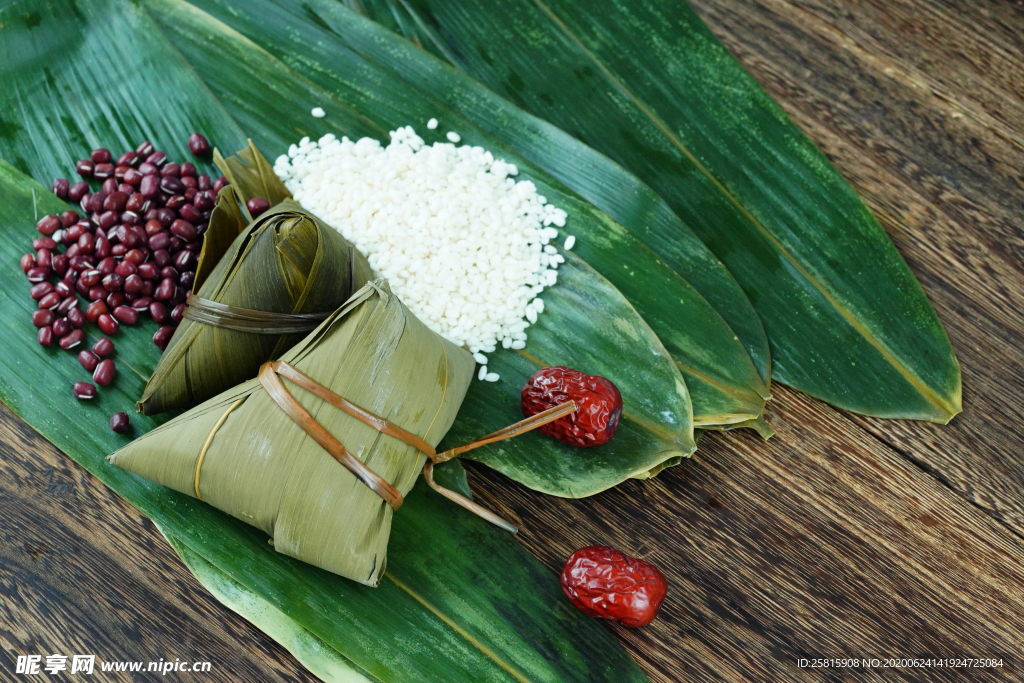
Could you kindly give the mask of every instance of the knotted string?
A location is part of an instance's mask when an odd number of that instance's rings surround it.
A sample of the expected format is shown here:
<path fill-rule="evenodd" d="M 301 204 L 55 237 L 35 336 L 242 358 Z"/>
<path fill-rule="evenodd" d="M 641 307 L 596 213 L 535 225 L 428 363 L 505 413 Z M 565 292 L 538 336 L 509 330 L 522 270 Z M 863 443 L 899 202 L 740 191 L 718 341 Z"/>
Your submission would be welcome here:
<path fill-rule="evenodd" d="M 310 414 L 288 391 L 281 379 L 285 378 L 360 421 L 382 433 L 397 439 L 425 454 L 428 459 L 423 470 L 424 478 L 432 489 L 482 518 L 513 533 L 517 531 L 515 526 L 462 495 L 436 484 L 433 477 L 433 467 L 476 448 L 525 433 L 577 411 L 577 405 L 572 401 L 560 404 L 507 427 L 458 447 L 439 453 L 421 438 L 352 403 L 311 379 L 284 361 L 271 361 L 260 367 L 259 380 L 270 397 L 291 419 L 359 480 L 376 493 L 396 511 L 405 502 L 400 492 L 353 455 L 310 415 Z M 196 469 L 195 486 L 198 498 L 200 470 L 205 454 L 217 430 L 240 401 L 230 407 L 214 427 L 204 446 Z"/>

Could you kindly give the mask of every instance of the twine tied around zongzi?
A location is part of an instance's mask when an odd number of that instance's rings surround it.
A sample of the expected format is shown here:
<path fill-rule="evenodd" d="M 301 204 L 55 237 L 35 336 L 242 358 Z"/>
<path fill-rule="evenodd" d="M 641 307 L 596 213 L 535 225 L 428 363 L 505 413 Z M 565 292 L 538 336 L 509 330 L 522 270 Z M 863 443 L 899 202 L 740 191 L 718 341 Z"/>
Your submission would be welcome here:
<path fill-rule="evenodd" d="M 185 318 L 201 323 L 231 330 L 256 334 L 279 335 L 311 332 L 334 312 L 304 314 L 295 314 L 273 313 L 228 305 L 191 294 L 186 300 Z"/>
<path fill-rule="evenodd" d="M 275 313 L 228 305 L 192 294 L 186 298 L 185 318 L 200 323 L 237 331 L 256 334 L 277 335 L 307 333 L 313 330 L 334 313 L 333 311 L 303 314 Z M 354 286 L 354 273 L 356 264 L 354 247 L 349 246 L 348 291 L 351 295 Z"/>
<path fill-rule="evenodd" d="M 400 492 L 361 461 L 354 457 L 290 394 L 281 379 L 283 377 L 374 429 L 408 444 L 426 455 L 428 459 L 423 470 L 424 477 L 430 487 L 447 498 L 496 525 L 515 534 L 517 530 L 515 526 L 469 499 L 449 489 L 439 486 L 433 479 L 433 467 L 476 448 L 525 433 L 576 411 L 578 406 L 572 401 L 561 404 L 490 434 L 458 447 L 439 453 L 421 438 L 350 402 L 308 377 L 286 362 L 274 361 L 261 365 L 259 380 L 271 399 L 301 428 L 360 481 L 376 493 L 396 511 L 404 501 Z M 240 401 L 234 403 L 215 425 L 205 443 L 196 468 L 195 481 L 196 496 L 202 499 L 199 490 L 200 471 L 205 454 L 216 432 Z"/>

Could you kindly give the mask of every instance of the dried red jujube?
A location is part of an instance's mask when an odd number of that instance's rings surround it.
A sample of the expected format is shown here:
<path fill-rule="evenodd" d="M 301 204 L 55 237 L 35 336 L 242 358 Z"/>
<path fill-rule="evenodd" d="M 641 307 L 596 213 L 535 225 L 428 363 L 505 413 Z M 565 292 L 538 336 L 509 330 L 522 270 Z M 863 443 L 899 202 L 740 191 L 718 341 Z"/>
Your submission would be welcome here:
<path fill-rule="evenodd" d="M 525 418 L 571 400 L 576 402 L 578 411 L 540 427 L 537 431 L 574 446 L 585 447 L 602 445 L 610 440 L 616 432 L 622 412 L 622 401 L 621 394 L 612 382 L 600 376 L 590 376 L 582 372 L 562 366 L 555 366 L 541 369 L 530 378 L 522 390 L 521 407 Z"/>
<path fill-rule="evenodd" d="M 573 604 L 587 615 L 607 619 L 629 627 L 646 626 L 656 617 L 667 591 L 667 584 L 663 575 L 654 565 L 626 555 L 620 551 L 607 546 L 588 546 L 575 551 L 566 561 L 561 574 L 561 584 L 563 591 Z"/>

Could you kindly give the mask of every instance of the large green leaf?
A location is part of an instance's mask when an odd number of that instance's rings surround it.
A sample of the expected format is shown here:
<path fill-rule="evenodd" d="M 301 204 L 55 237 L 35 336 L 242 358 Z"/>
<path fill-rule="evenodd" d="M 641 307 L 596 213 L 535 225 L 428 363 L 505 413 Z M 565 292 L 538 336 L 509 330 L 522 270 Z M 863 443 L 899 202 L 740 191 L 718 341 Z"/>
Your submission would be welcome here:
<path fill-rule="evenodd" d="M 14 88 L 0 91 L 0 112 L 13 108 L 25 93 L 43 93 L 52 119 L 74 118 L 82 108 L 95 107 L 98 114 L 75 123 L 94 140 L 131 141 L 131 132 L 139 130 L 159 141 L 181 139 L 203 121 L 216 144 L 242 138 L 238 126 L 212 94 L 218 91 L 241 119 L 249 136 L 268 142 L 267 153 L 286 150 L 286 141 L 297 137 L 296 125 L 309 120 L 309 104 L 288 108 L 295 94 L 282 74 L 280 80 L 252 71 L 257 65 L 235 63 L 231 71 L 239 80 L 232 90 L 214 82 L 212 92 L 141 9 L 125 14 L 123 30 L 139 34 L 144 23 L 151 38 L 130 43 L 122 39 L 100 59 L 91 57 L 113 33 L 115 24 L 106 24 L 102 29 L 92 22 L 87 32 L 59 24 L 65 15 L 59 10 L 40 19 L 45 27 L 59 26 L 64 43 L 46 47 L 48 58 L 32 60 L 31 43 L 24 46 L 21 65 L 9 72 Z M 544 363 L 572 365 L 611 378 L 621 389 L 627 408 L 616 439 L 600 449 L 576 450 L 548 438 L 535 444 L 513 439 L 502 451 L 516 457 L 489 458 L 492 465 L 532 486 L 559 495 L 589 495 L 634 476 L 641 476 L 694 451 L 691 404 L 682 376 L 662 343 L 620 293 L 572 252 L 564 269 L 565 286 L 549 288 L 544 294 L 548 313 L 530 331 L 529 352 Z M 532 372 L 521 372 L 522 365 L 513 365 L 508 352 L 495 354 L 491 367 L 504 376 L 486 392 L 478 388 L 464 413 L 474 415 L 474 422 L 457 421 L 450 440 L 468 441 L 482 434 L 474 429 L 483 421 L 486 434 L 516 421 L 521 413 L 508 411 L 508 397 L 515 395 Z M 32 175 L 45 178 L 73 157 L 67 131 L 56 129 L 49 135 L 36 134 L 37 118 L 0 140 L 0 156 L 25 160 Z M 231 48 L 230 30 L 185 3 L 164 3 L 180 13 L 174 18 L 201 31 L 203 23 L 220 27 L 222 35 L 202 34 Z M 358 135 L 370 128 L 380 134 L 381 127 L 359 112 L 347 109 L 348 119 L 340 115 L 338 131 Z M 147 81 L 144 77 L 111 69 L 108 63 L 133 60 L 174 76 Z M 561 331 L 542 332 L 560 321 L 568 321 L 581 343 L 557 344 Z M 107 103 L 126 100 L 126 88 L 138 95 L 139 107 L 113 108 Z M 592 293 L 589 308 L 581 308 L 577 289 Z M 192 119 L 190 111 L 213 112 L 198 123 Z M 641 252 L 649 255 L 648 269 L 657 265 L 657 259 L 638 242 Z M 256 81 L 264 91 L 257 99 L 250 95 Z M 665 268 L 665 275 L 684 288 L 686 284 Z M 579 210 L 604 216 L 582 202 Z M 237 104 L 240 97 L 250 100 L 247 108 Z M 103 5 L 88 5 L 91 11 L 102 12 Z M 213 71 L 229 72 L 218 61 Z M 570 482 L 564 477 L 567 471 L 578 477 Z M 148 87 L 159 87 L 159 92 L 146 95 Z M 696 305 L 707 305 L 693 292 Z"/>
<path fill-rule="evenodd" d="M 289 644 L 320 673 L 350 671 L 372 681 L 580 681 L 646 681 L 636 664 L 599 622 L 584 616 L 564 599 L 557 578 L 526 553 L 513 538 L 418 484 L 394 520 L 388 570 L 379 588 L 365 587 L 273 551 L 265 534 L 189 496 L 183 495 L 110 465 L 104 457 L 129 440 L 105 428 L 109 413 L 131 408 L 159 354 L 149 338 L 156 326 L 151 323 L 121 330 L 116 337 L 119 377 L 90 403 L 73 399 L 70 384 L 88 377 L 72 353 L 37 345 L 30 315 L 35 305 L 27 295 L 28 284 L 18 267 L 0 268 L 0 308 L 6 316 L 9 345 L 0 358 L 0 398 L 18 415 L 156 523 L 216 595 L 279 638 L 290 635 L 300 641 Z M 65 206 L 43 187 L 0 161 L 0 260 L 12 267 L 33 235 L 35 217 Z M 131 9 L 107 16 L 113 32 L 135 28 L 153 42 L 155 26 L 124 23 L 142 20 Z M 455 461 L 437 469 L 440 484 L 468 493 L 463 468 Z M 136 434 L 152 428 L 159 420 L 136 415 L 132 420 Z"/>
<path fill-rule="evenodd" d="M 483 3 L 466 0 L 360 0 L 370 15 L 406 31 L 500 94 L 569 132 L 624 165 L 657 191 L 735 275 L 762 318 L 771 342 L 774 378 L 841 407 L 871 415 L 946 422 L 962 409 L 959 367 L 943 329 L 914 278 L 866 206 L 826 159 L 722 46 L 686 3 L 651 0 L 499 0 Z M 679 234 L 654 225 L 637 234 L 668 261 Z"/>
<path fill-rule="evenodd" d="M 575 252 L 619 289 L 658 335 L 683 372 L 692 397 L 695 425 L 708 427 L 735 424 L 758 417 L 768 396 L 767 343 L 756 315 L 726 270 L 695 237 L 680 245 L 686 265 L 686 277 L 700 283 L 738 331 L 734 332 L 693 286 L 681 278 L 622 225 L 580 199 L 566 184 L 628 226 L 662 222 L 685 229 L 663 201 L 626 171 L 556 129 L 510 105 L 451 68 L 376 25 L 328 1 L 299 5 L 271 0 L 255 0 L 236 12 L 227 0 L 201 0 L 195 3 L 254 42 L 179 0 L 153 0 L 148 3 L 172 39 L 246 130 L 260 130 L 264 148 L 276 139 L 282 152 L 296 137 L 296 128 L 315 137 L 327 132 L 383 138 L 387 130 L 413 123 L 428 142 L 443 141 L 446 130 L 456 129 L 467 143 L 484 146 L 519 166 L 522 176 L 532 179 L 548 199 L 572 215 L 567 230 L 581 237 Z M 579 165 L 558 180 L 527 159 L 542 150 L 556 158 L 572 158 Z M 274 97 L 255 100 L 249 95 L 252 76 L 272 85 Z M 324 106 L 330 114 L 320 121 L 304 115 L 311 106 Z M 423 124 L 434 116 L 443 124 L 435 131 L 428 131 Z M 759 364 L 745 352 L 744 343 Z M 620 459 L 608 454 L 609 463 Z"/>

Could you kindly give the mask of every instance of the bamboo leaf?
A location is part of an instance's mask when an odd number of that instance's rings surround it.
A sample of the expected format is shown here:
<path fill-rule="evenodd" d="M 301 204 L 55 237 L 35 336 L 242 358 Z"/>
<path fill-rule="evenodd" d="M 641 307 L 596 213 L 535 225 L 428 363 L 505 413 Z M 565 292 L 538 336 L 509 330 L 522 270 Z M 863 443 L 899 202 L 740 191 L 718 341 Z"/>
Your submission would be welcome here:
<path fill-rule="evenodd" d="M 326 683 L 374 683 L 379 680 L 355 665 L 342 654 L 298 624 L 279 609 L 254 592 L 232 579 L 190 548 L 179 539 L 161 530 L 165 537 L 189 569 L 203 585 L 217 600 L 260 628 L 264 632 L 288 650 L 312 673 Z"/>
<path fill-rule="evenodd" d="M 838 406 L 870 415 L 946 422 L 961 410 L 960 370 L 946 334 L 915 279 L 865 205 L 827 160 L 723 47 L 686 3 L 649 0 L 499 0 L 483 3 L 460 0 L 368 0 L 362 3 L 369 15 L 399 26 L 417 26 L 416 40 L 430 42 L 462 70 L 529 111 L 548 120 L 622 164 L 655 189 L 734 274 L 762 318 L 770 339 L 776 379 Z M 674 245 L 686 237 L 662 225 L 637 233 L 671 264 Z M 397 24 L 392 16 L 412 13 Z"/>
<path fill-rule="evenodd" d="M 274 141 L 282 152 L 295 138 L 295 119 L 301 132 L 316 137 L 329 132 L 338 135 L 366 135 L 386 141 L 385 130 L 427 119 L 448 107 L 431 93 L 441 86 L 417 88 L 352 51 L 317 25 L 290 14 L 289 7 L 261 1 L 249 4 L 245 13 L 232 13 L 216 2 L 202 5 L 283 53 L 309 51 L 308 45 L 319 45 L 315 52 L 292 61 L 305 68 L 301 76 L 223 23 L 179 0 L 153 0 L 147 4 L 169 36 L 246 129 L 261 131 L 261 143 L 270 152 Z M 729 425 L 757 418 L 762 411 L 769 389 L 734 332 L 700 294 L 619 224 L 518 155 L 509 142 L 493 136 L 481 121 L 471 121 L 451 112 L 445 123 L 457 129 L 468 144 L 480 144 L 520 166 L 521 175 L 532 180 L 549 200 L 569 211 L 571 219 L 566 229 L 581 236 L 575 251 L 622 293 L 657 334 L 692 388 L 695 426 Z M 534 126 L 538 137 L 530 145 L 566 144 L 565 135 L 519 112 L 528 121 L 490 127 L 497 130 Z M 237 73 L 256 74 L 275 92 L 254 107 L 248 96 L 248 84 Z M 356 19 L 361 28 L 402 48 L 406 43 L 338 6 L 333 8 L 343 13 L 331 20 Z M 594 333 L 583 332 L 592 324 L 605 331 L 610 324 L 576 312 L 563 318 L 577 326 L 579 339 L 594 339 Z M 323 120 L 305 118 L 303 111 L 313 106 L 327 106 L 331 114 Z M 510 117 L 517 112 L 485 92 L 475 93 L 495 101 L 491 109 Z M 282 39 L 262 27 L 285 24 L 293 28 Z M 444 130 L 430 131 L 420 127 L 428 142 L 445 141 Z M 495 459 L 492 464 L 518 480 L 520 473 Z M 564 495 L 559 486 L 535 484 L 543 490 Z M 620 373 L 630 365 L 622 358 L 610 372 Z M 544 300 L 560 296 L 557 289 L 545 291 Z M 573 490 L 594 492 L 600 488 L 575 485 Z M 466 81 L 453 71 L 444 66 L 447 76 Z M 518 389 L 528 376 L 517 376 Z M 602 374 L 594 365 L 588 372 Z"/>
<path fill-rule="evenodd" d="M 258 607 L 276 610 L 295 623 L 277 626 L 294 633 L 301 629 L 331 649 L 323 656 L 337 664 L 346 659 L 362 676 L 379 682 L 518 681 L 644 681 L 643 673 L 603 626 L 574 609 L 562 595 L 558 581 L 506 534 L 422 486 L 415 486 L 394 521 L 388 570 L 379 588 L 365 587 L 275 552 L 263 533 L 195 499 L 126 472 L 106 461 L 106 455 L 129 442 L 131 436 L 116 434 L 104 426 L 110 413 L 128 409 L 145 384 L 144 374 L 131 369 L 152 369 L 159 354 L 150 339 L 155 323 L 123 328 L 117 335 L 116 361 L 123 372 L 91 402 L 80 402 L 71 397 L 70 384 L 85 377 L 73 353 L 37 345 L 30 316 L 35 304 L 26 296 L 27 284 L 18 268 L 0 269 L 0 306 L 8 316 L 8 334 L 14 342 L 0 358 L 0 400 L 82 466 L 149 517 L 181 548 L 186 547 L 217 572 L 217 580 L 237 583 Z M 36 212 L 56 212 L 65 205 L 44 188 L 5 163 L 0 162 L 0 256 L 6 264 L 15 262 L 31 237 Z M 440 484 L 466 493 L 465 474 L 458 462 L 450 462 L 435 471 Z M 136 415 L 132 422 L 136 436 L 158 426 L 160 420 Z M 281 631 L 258 619 L 276 637 Z M 151 41 L 155 27 L 147 25 L 147 41 Z"/>
<path fill-rule="evenodd" d="M 619 482 L 637 472 L 647 471 L 667 460 L 690 454 L 694 450 L 692 408 L 681 374 L 661 342 L 624 297 L 581 260 L 575 270 L 593 283 L 590 289 L 608 294 L 593 311 L 569 310 L 572 301 L 557 286 L 546 291 L 546 302 L 554 311 L 564 307 L 578 334 L 577 351 L 571 347 L 553 348 L 549 354 L 539 345 L 529 346 L 539 358 L 561 358 L 566 364 L 609 377 L 618 385 L 637 420 L 623 420 L 618 437 L 596 454 L 592 448 L 582 458 L 557 441 L 547 439 L 539 449 L 516 445 L 521 461 L 531 462 L 531 473 L 549 471 L 547 477 L 528 479 L 540 489 L 561 495 L 588 495 Z M 148 51 L 155 51 L 169 68 L 179 71 L 180 88 L 164 94 L 179 101 L 162 101 L 159 110 L 120 110 L 109 118 L 124 130 L 142 128 L 130 118 L 160 117 L 173 109 L 173 114 L 195 110 L 225 111 L 211 100 L 211 87 L 197 81 L 181 53 L 163 39 L 144 11 L 137 9 L 128 14 L 119 28 L 136 35 L 152 33 L 152 39 L 129 44 L 120 40 L 118 50 L 134 53 L 135 60 L 149 60 Z M 18 92 L 47 87 L 62 89 L 73 81 L 90 84 L 90 93 L 79 93 L 82 98 L 124 101 L 121 81 L 106 80 L 104 71 L 90 71 L 91 60 L 75 58 L 80 36 L 69 28 L 64 32 L 67 54 L 54 48 L 47 77 L 32 69 L 10 72 Z M 252 114 L 243 121 L 253 134 L 269 140 L 293 137 L 295 116 L 304 117 L 311 103 L 282 112 L 281 107 L 289 101 L 272 96 L 252 97 L 252 72 L 247 67 L 237 72 L 235 88 L 214 86 L 238 115 Z M 508 414 L 501 401 L 517 393 L 530 375 L 509 374 L 482 397 L 490 402 L 471 405 L 474 411 L 487 417 L 490 432 L 512 422 L 519 414 Z M 55 161 L 42 162 L 51 139 L 16 133 L 0 141 L 0 154 L 8 158 L 27 155 L 37 159 L 39 169 L 59 167 Z M 559 475 L 559 462 L 569 459 L 586 462 L 587 458 L 604 459 L 618 467 L 618 474 L 609 478 L 609 472 L 595 469 L 593 478 L 566 483 Z M 221 23 L 213 21 L 215 33 L 199 29 L 209 16 L 183 3 L 176 3 L 181 12 L 175 19 L 198 29 L 200 34 L 231 45 Z M 81 105 L 76 99 L 53 99 L 53 111 L 71 118 Z M 293 94 L 288 83 L 261 76 L 260 82 L 265 91 Z M 358 111 L 348 110 L 354 131 L 380 127 Z M 224 138 L 239 137 L 234 119 L 224 121 Z M 460 420 L 450 436 L 476 438 Z M 115 24 L 108 22 L 100 29 L 87 31 L 87 44 L 103 31 L 114 30 Z M 684 300 L 692 302 L 714 319 L 714 314 L 698 297 L 690 298 L 683 294 Z M 636 331 L 628 348 L 614 346 L 627 339 L 618 328 Z M 217 146 L 222 146 L 219 128 L 205 129 Z M 624 258 L 651 253 L 641 250 L 621 249 Z M 657 265 L 649 261 L 633 269 L 641 274 Z M 502 470 L 515 477 L 520 468 L 511 463 Z M 187 120 L 177 120 L 183 131 L 192 129 Z M 59 21 L 63 5 L 53 12 L 53 21 Z M 730 339 L 727 328 L 718 327 L 719 335 Z M 138 81 L 132 87 L 144 89 L 147 83 Z M 248 101 L 247 106 L 233 107 L 238 100 Z M 0 111 L 7 91 L 0 91 Z M 62 146 L 56 145 L 51 152 L 63 153 Z M 749 357 L 739 356 L 750 368 Z M 414 92 L 406 96 L 411 100 L 419 96 Z"/>

